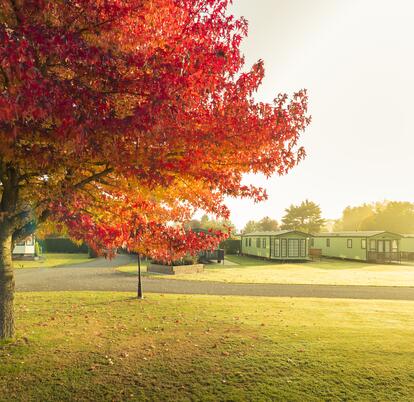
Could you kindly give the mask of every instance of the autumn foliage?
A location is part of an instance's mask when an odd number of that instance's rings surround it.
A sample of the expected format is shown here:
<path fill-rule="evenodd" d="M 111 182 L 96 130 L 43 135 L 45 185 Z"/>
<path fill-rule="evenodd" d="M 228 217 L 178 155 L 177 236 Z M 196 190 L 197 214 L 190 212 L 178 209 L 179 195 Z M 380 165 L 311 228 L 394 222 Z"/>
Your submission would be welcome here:
<path fill-rule="evenodd" d="M 304 150 L 297 145 L 299 136 L 308 124 L 306 92 L 301 90 L 290 99 L 284 94 L 277 96 L 273 104 L 256 102 L 253 96 L 264 76 L 263 62 L 259 61 L 249 70 L 245 69 L 240 44 L 247 31 L 247 21 L 228 15 L 229 0 L 1 0 L 0 29 L 0 146 L 1 212 L 4 233 L 12 233 L 14 241 L 43 226 L 66 232 L 75 239 L 84 240 L 98 250 L 111 250 L 120 246 L 139 250 L 158 259 L 171 260 L 201 249 L 214 247 L 226 234 L 218 233 L 198 234 L 184 230 L 184 225 L 198 208 L 222 218 L 228 217 L 225 197 L 250 197 L 258 201 L 266 196 L 263 189 L 244 186 L 241 181 L 244 173 L 284 174 L 304 156 Z"/>

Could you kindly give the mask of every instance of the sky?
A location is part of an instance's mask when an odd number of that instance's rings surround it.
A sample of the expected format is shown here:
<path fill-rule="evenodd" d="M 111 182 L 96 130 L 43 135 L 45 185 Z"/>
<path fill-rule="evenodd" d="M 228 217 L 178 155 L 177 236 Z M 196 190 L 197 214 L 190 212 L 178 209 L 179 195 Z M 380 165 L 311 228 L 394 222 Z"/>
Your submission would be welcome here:
<path fill-rule="evenodd" d="M 291 93 L 305 87 L 309 95 L 309 110 L 313 121 L 301 138 L 307 152 L 307 158 L 285 177 L 275 176 L 268 180 L 260 176 L 247 175 L 244 182 L 266 187 L 269 196 L 268 201 L 256 204 L 249 200 L 228 200 L 232 221 L 240 230 L 249 219 L 258 220 L 265 216 L 280 220 L 287 206 L 309 199 L 319 204 L 325 219 L 338 219 L 346 206 L 385 200 L 414 201 L 414 130 L 412 121 L 414 100 L 414 3 L 410 0 L 267 0 L 234 0 L 231 12 L 237 16 L 244 16 L 249 22 L 249 34 L 242 47 L 248 67 L 259 59 L 264 59 L 266 74 L 262 87 L 257 95 L 257 100 L 271 102 L 279 92 Z"/>

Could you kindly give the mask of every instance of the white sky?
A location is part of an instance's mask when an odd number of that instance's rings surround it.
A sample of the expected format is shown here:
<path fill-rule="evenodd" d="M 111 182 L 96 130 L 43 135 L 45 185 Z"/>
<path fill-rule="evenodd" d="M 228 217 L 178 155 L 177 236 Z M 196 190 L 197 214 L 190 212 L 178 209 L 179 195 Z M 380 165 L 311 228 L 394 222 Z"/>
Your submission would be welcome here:
<path fill-rule="evenodd" d="M 280 220 L 287 206 L 298 203 L 307 198 L 320 204 L 324 218 L 338 218 L 345 206 L 386 199 L 395 200 L 414 201 L 414 141 L 412 120 L 414 103 L 414 2 L 407 0 L 234 0 L 233 13 L 249 20 L 249 35 L 242 46 L 248 67 L 260 58 L 265 61 L 266 77 L 258 96 L 259 100 L 272 101 L 278 92 L 292 92 L 301 88 L 308 88 L 313 122 L 301 139 L 309 156 L 285 177 L 274 177 L 267 181 L 261 177 L 249 176 L 246 181 L 267 187 L 269 200 L 259 204 L 246 200 L 228 200 L 232 220 L 240 230 L 249 219 L 257 220 L 267 215 Z"/>

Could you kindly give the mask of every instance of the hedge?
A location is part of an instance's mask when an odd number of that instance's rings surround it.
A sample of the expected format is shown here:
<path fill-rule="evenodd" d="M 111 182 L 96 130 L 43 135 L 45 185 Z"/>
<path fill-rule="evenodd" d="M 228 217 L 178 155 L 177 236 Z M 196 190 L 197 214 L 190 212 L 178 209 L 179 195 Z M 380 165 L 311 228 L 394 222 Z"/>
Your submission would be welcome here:
<path fill-rule="evenodd" d="M 88 246 L 85 244 L 78 245 L 73 242 L 67 238 L 47 238 L 43 240 L 39 240 L 43 252 L 56 253 L 88 253 Z"/>
<path fill-rule="evenodd" d="M 241 240 L 228 239 L 222 242 L 221 242 L 219 247 L 223 249 L 224 249 L 226 254 L 239 254 L 241 251 Z"/>

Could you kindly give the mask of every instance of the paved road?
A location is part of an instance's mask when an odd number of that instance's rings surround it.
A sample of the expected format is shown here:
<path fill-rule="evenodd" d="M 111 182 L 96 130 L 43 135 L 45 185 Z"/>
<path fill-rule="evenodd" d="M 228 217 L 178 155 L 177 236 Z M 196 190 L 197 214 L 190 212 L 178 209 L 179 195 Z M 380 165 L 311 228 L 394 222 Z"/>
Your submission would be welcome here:
<path fill-rule="evenodd" d="M 389 287 L 355 286 L 315 285 L 258 284 L 235 284 L 216 282 L 192 281 L 161 279 L 156 276 L 143 277 L 143 292 L 183 294 L 232 295 L 252 296 L 283 297 L 345 298 L 350 299 L 414 300 L 414 287 Z M 82 265 L 58 268 L 21 269 L 16 271 L 16 285 L 17 291 L 58 291 L 73 290 L 96 291 L 136 291 L 136 277 L 115 271 L 116 266 L 124 265 L 131 261 L 129 256 L 120 256 L 111 262 L 100 259 Z"/>

